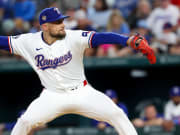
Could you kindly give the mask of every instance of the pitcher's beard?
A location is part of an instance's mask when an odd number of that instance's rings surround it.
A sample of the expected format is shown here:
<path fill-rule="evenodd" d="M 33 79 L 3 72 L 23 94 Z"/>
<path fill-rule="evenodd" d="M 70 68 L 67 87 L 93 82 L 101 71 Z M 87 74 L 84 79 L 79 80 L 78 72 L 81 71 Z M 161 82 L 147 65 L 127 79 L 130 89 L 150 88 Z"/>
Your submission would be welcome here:
<path fill-rule="evenodd" d="M 66 34 L 67 33 L 62 34 L 60 33 L 56 34 L 50 33 L 50 36 L 57 39 L 61 39 L 60 40 L 65 38 Z"/>

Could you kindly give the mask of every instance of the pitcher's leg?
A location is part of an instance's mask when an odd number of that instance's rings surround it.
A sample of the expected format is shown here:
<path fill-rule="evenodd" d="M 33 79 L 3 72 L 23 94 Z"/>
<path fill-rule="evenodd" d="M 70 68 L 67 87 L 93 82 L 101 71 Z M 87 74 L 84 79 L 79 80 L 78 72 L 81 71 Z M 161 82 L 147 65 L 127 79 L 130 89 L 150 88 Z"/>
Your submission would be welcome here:
<path fill-rule="evenodd" d="M 137 135 L 137 133 L 134 127 L 122 109 L 121 109 L 116 105 L 114 103 L 110 98 L 101 92 L 100 92 L 89 86 L 88 86 L 84 88 L 84 92 L 83 90 L 79 93 L 81 93 L 78 98 L 77 100 L 79 100 L 79 111 L 75 112 L 78 114 L 101 121 L 104 121 L 112 125 L 116 129 L 119 134 L 120 135 Z M 83 98 L 80 98 L 81 97 Z"/>
<path fill-rule="evenodd" d="M 126 115 L 123 111 L 122 109 L 118 108 L 118 110 L 112 113 L 111 119 L 110 121 L 111 125 L 115 127 L 115 128 L 118 132 L 120 135 L 137 135 L 137 133 L 134 127 Z"/>
<path fill-rule="evenodd" d="M 62 99 L 62 102 L 58 102 L 56 99 L 60 100 L 59 99 L 58 94 L 55 94 L 44 90 L 40 97 L 34 100 L 30 105 L 27 110 L 18 120 L 15 126 L 12 131 L 11 135 L 27 135 L 32 129 L 40 126 L 52 120 L 61 115 L 63 115 L 63 110 L 61 113 L 60 108 L 64 109 L 63 108 L 64 104 Z"/>

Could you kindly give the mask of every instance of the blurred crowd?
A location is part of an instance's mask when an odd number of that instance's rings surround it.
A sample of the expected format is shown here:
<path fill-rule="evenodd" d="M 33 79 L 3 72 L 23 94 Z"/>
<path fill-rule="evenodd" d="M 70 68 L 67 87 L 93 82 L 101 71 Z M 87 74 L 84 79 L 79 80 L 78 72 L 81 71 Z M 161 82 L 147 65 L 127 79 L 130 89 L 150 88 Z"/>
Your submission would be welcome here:
<path fill-rule="evenodd" d="M 71 17 L 64 21 L 66 28 L 75 30 L 79 29 L 83 30 L 101 32 L 113 32 L 121 34 L 130 35 L 137 32 L 145 36 L 147 40 L 157 54 L 169 54 L 180 55 L 180 1 L 178 0 L 112 0 L 0 0 L 0 35 L 16 35 L 29 32 L 35 32 L 40 31 L 40 26 L 38 20 L 40 11 L 44 8 L 49 7 L 58 7 L 62 13 L 71 16 Z M 137 54 L 137 52 L 135 52 L 128 47 L 122 47 L 117 45 L 111 44 L 102 44 L 98 48 L 90 49 L 84 53 L 86 56 L 109 57 L 122 57 Z M 2 54 L 7 56 L 9 55 L 5 53 L 0 53 Z"/>
<path fill-rule="evenodd" d="M 132 121 L 133 125 L 137 128 L 142 128 L 148 126 L 161 126 L 163 129 L 164 130 L 168 132 L 172 131 L 178 124 L 180 127 L 180 86 L 173 86 L 169 91 L 169 100 L 168 100 L 164 102 L 160 101 L 157 99 L 153 99 L 153 98 L 149 100 L 143 101 L 134 108 L 139 108 L 138 115 L 137 113 L 137 118 L 133 118 Z M 118 96 L 115 90 L 111 89 L 107 89 L 105 92 L 106 95 L 112 99 L 117 106 L 123 110 L 125 114 L 129 117 L 128 108 L 118 97 Z M 112 127 L 110 125 L 104 122 L 97 121 L 93 120 L 92 125 L 97 128 L 101 130 L 103 130 L 108 127 Z M 138 109 L 135 109 L 135 113 L 136 111 Z"/>

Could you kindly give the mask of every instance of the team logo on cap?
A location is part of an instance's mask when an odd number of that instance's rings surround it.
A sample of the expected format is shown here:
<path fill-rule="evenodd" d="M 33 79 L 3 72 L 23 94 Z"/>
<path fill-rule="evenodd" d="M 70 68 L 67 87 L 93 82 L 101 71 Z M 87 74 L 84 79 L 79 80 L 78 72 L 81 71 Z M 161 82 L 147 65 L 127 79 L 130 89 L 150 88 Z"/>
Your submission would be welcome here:
<path fill-rule="evenodd" d="M 47 17 L 46 16 L 42 16 L 42 20 L 45 21 L 46 21 Z"/>
<path fill-rule="evenodd" d="M 60 13 L 60 12 L 58 8 L 54 8 L 54 12 L 55 10 L 59 15 Z"/>

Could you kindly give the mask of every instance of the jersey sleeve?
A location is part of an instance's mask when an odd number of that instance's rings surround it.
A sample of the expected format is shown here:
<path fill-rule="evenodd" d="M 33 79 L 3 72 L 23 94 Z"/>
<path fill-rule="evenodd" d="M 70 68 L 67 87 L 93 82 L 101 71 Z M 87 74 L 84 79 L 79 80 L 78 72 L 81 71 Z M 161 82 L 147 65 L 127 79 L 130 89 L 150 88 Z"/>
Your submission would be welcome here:
<path fill-rule="evenodd" d="M 9 43 L 10 53 L 19 55 L 23 56 L 25 52 L 27 46 L 28 38 L 28 34 L 21 34 L 23 35 L 13 36 L 9 36 L 8 41 Z"/>
<path fill-rule="evenodd" d="M 81 38 L 81 45 L 85 47 L 86 48 L 92 48 L 92 38 L 95 33 L 94 31 L 81 31 L 80 40 Z"/>
<path fill-rule="evenodd" d="M 91 48 L 92 46 L 92 38 L 95 33 L 94 31 L 88 31 L 76 30 L 75 31 L 71 31 L 72 33 L 71 32 L 72 36 L 71 34 L 72 37 L 70 38 L 74 40 L 71 40 L 75 43 L 73 43 L 77 49 L 78 47 L 80 52 L 81 50 L 82 52 L 87 48 Z"/>

